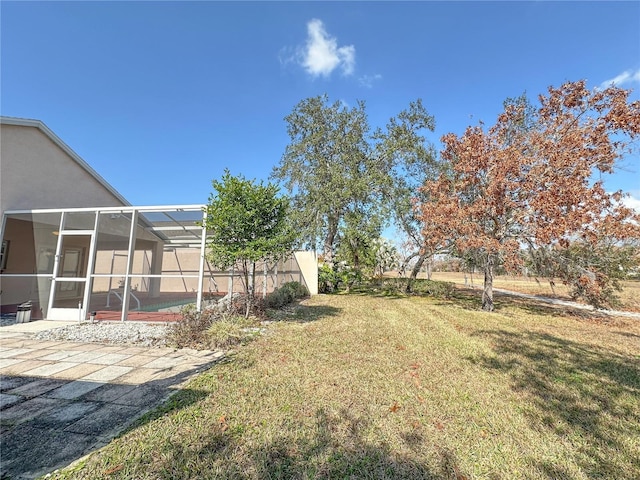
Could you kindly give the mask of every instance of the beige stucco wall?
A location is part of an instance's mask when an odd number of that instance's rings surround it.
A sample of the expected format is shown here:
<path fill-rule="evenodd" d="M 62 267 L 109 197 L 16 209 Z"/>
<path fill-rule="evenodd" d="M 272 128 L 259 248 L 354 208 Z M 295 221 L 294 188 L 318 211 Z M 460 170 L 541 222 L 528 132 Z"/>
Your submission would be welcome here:
<path fill-rule="evenodd" d="M 24 209 L 108 206 L 122 206 L 122 202 L 38 128 L 28 126 L 1 124 L 0 129 L 0 207 L 2 211 Z"/>

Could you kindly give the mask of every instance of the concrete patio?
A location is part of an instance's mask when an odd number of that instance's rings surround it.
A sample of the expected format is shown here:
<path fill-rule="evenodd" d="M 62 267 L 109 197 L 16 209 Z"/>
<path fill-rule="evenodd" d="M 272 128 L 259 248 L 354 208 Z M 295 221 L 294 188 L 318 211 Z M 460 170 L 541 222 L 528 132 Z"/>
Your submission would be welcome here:
<path fill-rule="evenodd" d="M 0 327 L 0 431 L 2 448 L 0 454 L 0 478 L 31 479 L 65 466 L 107 443 L 124 429 L 145 413 L 164 402 L 177 390 L 183 388 L 190 378 L 221 358 L 222 352 L 162 348 L 36 340 L 32 334 L 43 329 L 52 328 L 49 322 L 38 321 L 29 323 Z M 55 326 L 63 326 L 65 322 L 53 322 Z"/>

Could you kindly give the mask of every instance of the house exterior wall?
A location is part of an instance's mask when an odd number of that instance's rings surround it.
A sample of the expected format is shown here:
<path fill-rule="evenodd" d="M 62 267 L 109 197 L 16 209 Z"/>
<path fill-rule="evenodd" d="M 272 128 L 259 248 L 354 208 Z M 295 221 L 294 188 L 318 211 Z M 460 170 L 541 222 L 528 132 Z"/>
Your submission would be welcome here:
<path fill-rule="evenodd" d="M 36 127 L 1 123 L 0 128 L 0 207 L 2 211 L 11 210 L 47 208 L 90 207 L 103 207 L 127 205 L 115 195 L 40 129 Z"/>

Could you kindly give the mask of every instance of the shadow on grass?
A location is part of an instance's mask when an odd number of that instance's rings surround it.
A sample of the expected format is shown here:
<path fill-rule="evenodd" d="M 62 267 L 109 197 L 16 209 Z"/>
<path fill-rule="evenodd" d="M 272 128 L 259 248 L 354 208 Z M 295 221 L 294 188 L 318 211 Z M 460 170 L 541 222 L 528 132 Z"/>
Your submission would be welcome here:
<path fill-rule="evenodd" d="M 551 335 L 534 332 L 514 333 L 501 330 L 486 330 L 476 334 L 489 340 L 496 355 L 470 358 L 472 362 L 503 373 L 510 377 L 513 389 L 525 395 L 535 408 L 529 415 L 534 428 L 546 430 L 558 436 L 562 442 L 572 442 L 575 460 L 589 478 L 637 479 L 640 471 L 640 461 L 638 441 L 640 437 L 640 363 L 637 357 L 620 355 L 604 349 L 571 341 Z M 571 478 L 559 465 L 539 465 L 551 478 Z"/>
<path fill-rule="evenodd" d="M 193 444 L 175 442 L 170 450 L 162 453 L 162 462 L 153 464 L 154 473 L 161 474 L 163 478 L 190 478 L 215 471 L 217 478 L 252 479 L 299 479 L 303 478 L 324 479 L 364 478 L 397 479 L 456 479 L 469 478 L 462 473 L 454 454 L 445 449 L 439 450 L 439 458 L 431 468 L 411 458 L 410 454 L 395 454 L 391 447 L 383 443 L 375 444 L 365 438 L 370 420 L 351 416 L 347 410 L 343 410 L 336 416 L 319 409 L 315 414 L 315 425 L 311 428 L 282 428 L 285 433 L 256 447 L 245 444 L 242 436 L 248 433 L 246 427 L 230 423 L 203 434 L 201 443 L 195 449 Z M 411 450 L 418 450 L 419 446 L 412 446 L 406 441 Z"/>

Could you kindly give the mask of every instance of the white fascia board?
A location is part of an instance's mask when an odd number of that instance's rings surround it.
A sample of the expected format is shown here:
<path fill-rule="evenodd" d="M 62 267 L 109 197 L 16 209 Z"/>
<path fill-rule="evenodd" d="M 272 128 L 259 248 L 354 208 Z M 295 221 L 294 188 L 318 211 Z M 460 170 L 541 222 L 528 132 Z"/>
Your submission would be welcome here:
<path fill-rule="evenodd" d="M 142 213 L 146 213 L 172 211 L 201 211 L 206 205 L 171 205 L 167 206 L 133 206 L 111 207 L 87 207 L 73 208 L 51 209 L 31 209 L 7 210 L 3 213 L 10 214 L 42 213 L 67 212 L 93 212 L 98 211 L 102 213 L 128 213 L 136 210 Z"/>

